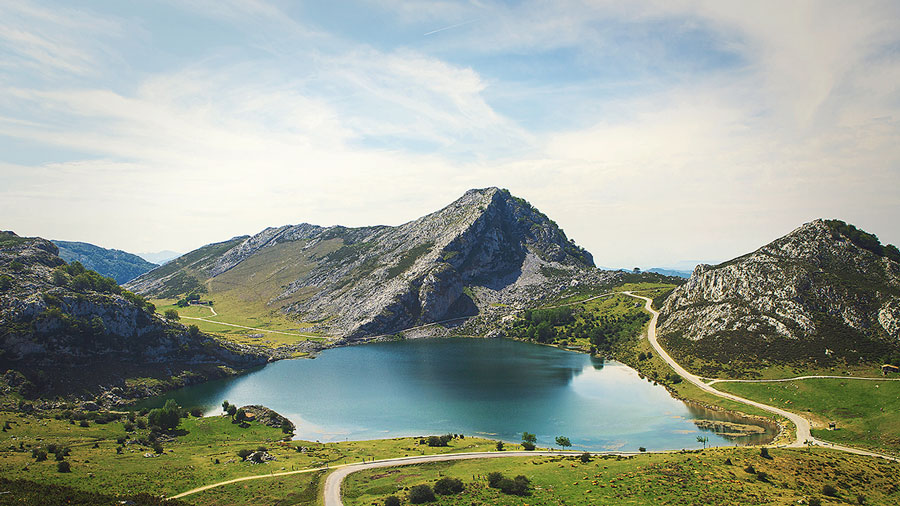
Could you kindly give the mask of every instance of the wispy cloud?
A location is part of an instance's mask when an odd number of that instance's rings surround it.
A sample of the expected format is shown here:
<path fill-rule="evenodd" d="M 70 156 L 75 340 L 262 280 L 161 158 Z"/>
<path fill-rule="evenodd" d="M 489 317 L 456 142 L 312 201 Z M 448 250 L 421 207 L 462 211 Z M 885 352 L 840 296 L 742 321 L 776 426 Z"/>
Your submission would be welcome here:
<path fill-rule="evenodd" d="M 254 0 L 171 3 L 171 16 L 192 16 L 210 23 L 203 45 L 189 45 L 190 37 L 122 7 L 112 14 L 0 0 L 0 42 L 6 57 L 0 65 L 0 141 L 28 140 L 32 144 L 79 154 L 28 164 L 0 160 L 0 211 L 11 227 L 30 233 L 85 240 L 132 250 L 180 249 L 277 224 L 304 221 L 348 224 L 399 223 L 444 205 L 470 186 L 504 185 L 550 214 L 605 265 L 655 265 L 687 258 L 725 258 L 742 253 L 812 217 L 838 215 L 895 241 L 900 208 L 894 189 L 900 185 L 900 92 L 900 9 L 892 3 L 725 3 L 714 1 L 610 2 L 362 2 L 359 6 L 382 11 L 392 26 L 359 25 L 370 31 L 356 37 L 334 34 L 333 26 L 300 7 Z M 159 60 L 145 67 L 126 42 L 136 29 L 149 41 L 185 36 L 185 55 L 173 65 L 161 49 L 143 51 Z M 241 43 L 214 40 L 217 33 L 241 33 Z M 647 247 L 648 234 L 666 248 Z"/>

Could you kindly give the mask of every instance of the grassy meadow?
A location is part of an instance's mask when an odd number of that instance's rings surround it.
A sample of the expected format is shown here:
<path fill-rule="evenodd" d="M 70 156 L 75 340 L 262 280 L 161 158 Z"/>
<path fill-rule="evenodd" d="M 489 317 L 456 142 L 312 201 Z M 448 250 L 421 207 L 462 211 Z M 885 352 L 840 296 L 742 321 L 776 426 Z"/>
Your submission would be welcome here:
<path fill-rule="evenodd" d="M 900 464 L 872 458 L 848 455 L 822 449 L 771 449 L 767 459 L 755 448 L 728 448 L 680 453 L 643 454 L 632 457 L 595 457 L 584 463 L 577 457 L 534 457 L 446 462 L 370 470 L 350 475 L 344 485 L 344 504 L 348 506 L 382 505 L 387 496 L 396 495 L 405 501 L 411 487 L 422 484 L 433 485 L 442 477 L 458 478 L 464 482 L 465 490 L 458 495 L 438 496 L 434 505 L 550 505 L 632 504 L 637 505 L 686 504 L 744 505 L 749 504 L 807 504 L 810 498 L 819 499 L 822 504 L 857 504 L 861 497 L 864 504 L 893 504 L 900 498 L 900 489 L 896 485 L 896 478 L 900 473 Z M 531 481 L 532 493 L 526 496 L 507 495 L 489 486 L 486 477 L 490 472 L 499 472 L 508 477 L 523 475 Z"/>

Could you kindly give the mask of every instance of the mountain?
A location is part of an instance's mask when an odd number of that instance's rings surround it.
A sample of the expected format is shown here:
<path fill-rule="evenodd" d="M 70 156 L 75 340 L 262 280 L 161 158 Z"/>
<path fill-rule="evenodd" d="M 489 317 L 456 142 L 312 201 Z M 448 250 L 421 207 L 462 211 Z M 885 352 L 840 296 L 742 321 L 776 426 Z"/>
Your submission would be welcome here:
<path fill-rule="evenodd" d="M 25 374 L 34 389 L 64 393 L 104 384 L 122 385 L 124 377 L 151 376 L 164 383 L 175 376 L 199 378 L 207 375 L 220 376 L 227 372 L 223 367 L 244 368 L 265 363 L 265 357 L 224 344 L 191 328 L 168 321 L 154 314 L 154 307 L 141 297 L 123 289 L 112 279 L 86 269 L 79 263 L 68 264 L 58 256 L 58 247 L 46 239 L 20 237 L 11 232 L 0 232 L 0 370 L 13 369 Z"/>
<path fill-rule="evenodd" d="M 170 250 L 163 250 L 156 252 L 147 252 L 137 253 L 138 256 L 151 263 L 161 265 L 166 263 L 171 260 L 180 256 L 180 253 Z"/>
<path fill-rule="evenodd" d="M 157 266 L 157 264 L 151 263 L 136 255 L 119 250 L 103 248 L 89 243 L 53 240 L 52 242 L 59 248 L 59 256 L 67 262 L 78 261 L 86 267 L 108 277 L 115 279 L 117 283 L 122 284 L 133 279 Z"/>
<path fill-rule="evenodd" d="M 734 374 L 774 363 L 800 363 L 873 362 L 900 349 L 900 254 L 893 245 L 882 246 L 876 237 L 841 221 L 820 219 L 806 224 L 787 235 L 751 253 L 715 266 L 699 265 L 689 280 L 667 297 L 659 319 L 659 335 L 673 355 L 697 366 L 700 373 L 714 376 L 724 368 Z"/>
<path fill-rule="evenodd" d="M 686 278 L 690 278 L 692 271 L 686 271 L 673 269 L 655 268 L 651 268 L 648 272 L 656 273 L 668 276 Z"/>
<path fill-rule="evenodd" d="M 589 253 L 568 239 L 556 223 L 522 199 L 512 196 L 507 190 L 488 188 L 468 191 L 462 197 L 441 210 L 399 226 L 376 226 L 356 228 L 299 224 L 266 229 L 251 237 L 239 237 L 195 250 L 130 282 L 127 287 L 147 297 L 172 298 L 193 292 L 208 293 L 220 308 L 220 301 L 265 302 L 266 308 L 315 325 L 312 330 L 352 338 L 391 333 L 418 325 L 476 314 L 493 306 L 524 304 L 600 276 Z"/>

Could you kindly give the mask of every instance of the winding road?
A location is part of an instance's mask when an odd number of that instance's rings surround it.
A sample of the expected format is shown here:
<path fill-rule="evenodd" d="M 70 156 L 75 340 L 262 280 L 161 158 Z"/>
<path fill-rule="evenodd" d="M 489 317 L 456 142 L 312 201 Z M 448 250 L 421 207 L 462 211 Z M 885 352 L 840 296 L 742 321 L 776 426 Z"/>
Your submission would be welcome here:
<path fill-rule="evenodd" d="M 711 386 L 714 382 L 722 380 L 714 380 L 707 383 L 701 378 L 687 371 L 679 364 L 662 348 L 657 339 L 656 330 L 659 313 L 652 308 L 652 299 L 629 292 L 622 292 L 628 295 L 645 301 L 645 309 L 653 315 L 648 328 L 648 339 L 655 351 L 669 366 L 685 380 L 705 391 L 714 395 L 759 408 L 786 418 L 796 426 L 796 438 L 784 447 L 802 447 L 808 444 L 813 444 L 855 454 L 877 457 L 900 462 L 900 459 L 891 456 L 850 447 L 843 446 L 816 439 L 810 434 L 810 424 L 808 420 L 800 415 L 772 406 L 761 403 L 718 390 Z M 850 379 L 846 377 L 838 377 L 842 379 Z"/>
<path fill-rule="evenodd" d="M 878 378 L 869 378 L 834 376 L 803 376 L 794 378 L 774 380 L 733 380 L 713 379 L 707 382 L 702 378 L 689 372 L 679 364 L 662 348 L 657 339 L 656 330 L 659 313 L 652 308 L 652 299 L 626 291 L 621 293 L 644 301 L 646 310 L 652 315 L 647 332 L 648 341 L 659 356 L 679 375 L 702 390 L 716 396 L 759 408 L 790 420 L 796 428 L 795 440 L 783 447 L 797 448 L 807 445 L 815 445 L 855 454 L 881 458 L 900 462 L 900 458 L 831 443 L 814 438 L 811 434 L 809 421 L 800 415 L 779 408 L 720 391 L 711 386 L 715 383 L 728 381 L 757 382 L 788 381 L 817 378 L 857 379 L 864 380 L 882 380 Z M 324 488 L 324 506 L 343 506 L 341 498 L 341 485 L 348 475 L 362 470 L 437 462 L 460 460 L 515 457 L 573 455 L 579 455 L 583 452 L 509 451 L 511 452 L 481 452 L 405 457 L 333 466 L 334 471 L 327 476 Z M 171 497 L 173 499 L 180 498 L 213 488 L 243 481 L 268 478 L 305 473 L 317 472 L 327 468 L 315 468 L 232 479 L 196 488 Z M 633 454 L 628 452 L 600 452 L 598 453 L 628 455 Z M 604 294 L 591 299 L 608 295 Z M 436 322 L 425 326 L 441 323 Z M 582 300 L 574 303 L 586 302 Z"/>

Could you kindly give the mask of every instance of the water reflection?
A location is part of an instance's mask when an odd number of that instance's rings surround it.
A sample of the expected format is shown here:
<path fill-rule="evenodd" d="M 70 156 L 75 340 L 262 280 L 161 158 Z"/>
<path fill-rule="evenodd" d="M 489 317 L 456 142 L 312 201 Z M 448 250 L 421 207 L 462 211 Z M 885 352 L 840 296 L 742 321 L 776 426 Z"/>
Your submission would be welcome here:
<path fill-rule="evenodd" d="M 219 414 L 224 398 L 237 405 L 264 404 L 290 418 L 298 426 L 297 438 L 316 440 L 366 439 L 446 433 L 483 434 L 517 443 L 523 430 L 537 434 L 539 446 L 552 446 L 557 435 L 569 436 L 575 448 L 590 450 L 617 449 L 636 450 L 641 446 L 651 449 L 698 448 L 696 437 L 700 430 L 692 420 L 734 421 L 734 417 L 688 405 L 672 398 L 664 388 L 650 384 L 625 365 L 559 349 L 506 340 L 428 339 L 341 348 L 327 351 L 315 360 L 293 360 L 277 362 L 243 376 L 185 388 L 164 397 L 176 399 L 182 406 L 201 406 Z M 712 445 L 735 444 L 714 430 L 708 433 Z M 144 404 L 163 403 L 162 398 Z"/>

